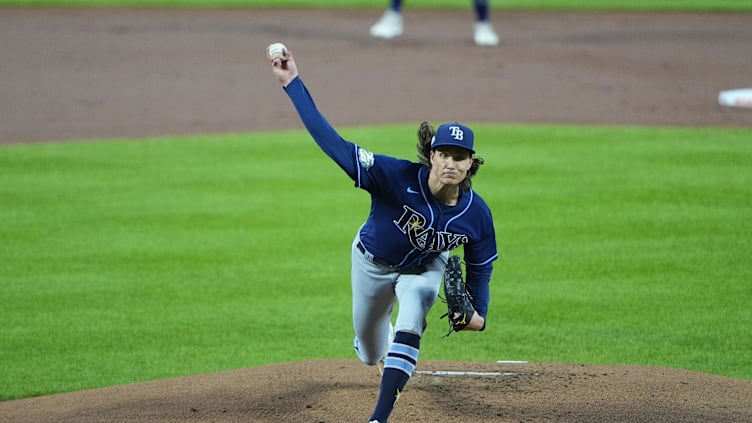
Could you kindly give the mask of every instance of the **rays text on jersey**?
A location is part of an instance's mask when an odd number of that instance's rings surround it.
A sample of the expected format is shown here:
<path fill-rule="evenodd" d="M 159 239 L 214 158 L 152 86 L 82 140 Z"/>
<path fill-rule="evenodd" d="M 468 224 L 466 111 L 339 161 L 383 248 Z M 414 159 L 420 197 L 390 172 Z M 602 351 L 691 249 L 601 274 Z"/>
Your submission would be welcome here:
<path fill-rule="evenodd" d="M 431 227 L 425 227 L 427 220 L 422 214 L 406 205 L 403 205 L 404 212 L 398 220 L 393 220 L 393 222 L 400 230 L 403 234 L 407 235 L 412 245 L 418 249 L 424 251 L 448 251 L 468 242 L 469 238 L 467 235 L 454 233 L 445 231 L 438 231 Z"/>

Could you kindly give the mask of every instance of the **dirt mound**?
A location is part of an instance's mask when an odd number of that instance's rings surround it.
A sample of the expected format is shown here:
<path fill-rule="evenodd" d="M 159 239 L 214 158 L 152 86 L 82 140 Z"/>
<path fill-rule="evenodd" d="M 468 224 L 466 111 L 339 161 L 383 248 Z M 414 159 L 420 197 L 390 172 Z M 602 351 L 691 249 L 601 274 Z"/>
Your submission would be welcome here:
<path fill-rule="evenodd" d="M 694 372 L 656 367 L 534 364 L 470 363 L 423 361 L 417 368 L 392 416 L 394 422 L 430 423 L 459 421 L 474 422 L 690 422 L 752 422 L 752 382 Z M 295 422 L 328 423 L 365 421 L 372 410 L 378 392 L 379 376 L 377 370 L 354 360 L 320 360 L 269 365 L 253 368 L 32 398 L 0 403 L 0 421 L 27 422 L 154 422 Z"/>

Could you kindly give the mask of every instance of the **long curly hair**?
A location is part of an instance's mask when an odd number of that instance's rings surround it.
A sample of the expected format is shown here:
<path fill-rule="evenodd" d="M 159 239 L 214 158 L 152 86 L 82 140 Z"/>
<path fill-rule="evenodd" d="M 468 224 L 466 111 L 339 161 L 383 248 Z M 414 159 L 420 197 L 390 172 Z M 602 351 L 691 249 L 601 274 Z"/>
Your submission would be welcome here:
<path fill-rule="evenodd" d="M 430 155 L 432 150 L 431 145 L 431 141 L 435 133 L 434 128 L 426 121 L 421 122 L 417 132 L 418 141 L 417 145 L 418 157 L 419 162 L 431 169 Z M 477 157 L 472 157 L 472 161 L 473 161 L 465 179 L 460 184 L 460 190 L 467 191 L 471 189 L 472 183 L 471 179 L 478 171 L 480 166 L 484 164 L 484 159 Z"/>

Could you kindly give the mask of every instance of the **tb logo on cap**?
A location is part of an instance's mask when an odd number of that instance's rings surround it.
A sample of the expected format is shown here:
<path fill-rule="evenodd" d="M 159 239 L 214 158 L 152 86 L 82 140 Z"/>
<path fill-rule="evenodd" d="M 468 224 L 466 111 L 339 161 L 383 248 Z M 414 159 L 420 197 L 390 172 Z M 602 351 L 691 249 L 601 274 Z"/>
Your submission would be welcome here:
<path fill-rule="evenodd" d="M 456 140 L 460 141 L 463 140 L 464 136 L 464 132 L 462 130 L 459 126 L 451 126 L 449 127 L 450 131 L 450 136 Z"/>
<path fill-rule="evenodd" d="M 474 144 L 474 135 L 472 130 L 466 126 L 456 122 L 442 124 L 437 130 L 431 142 L 431 146 L 434 148 L 444 146 L 454 146 L 466 149 L 472 153 L 476 153 L 473 148 Z"/>

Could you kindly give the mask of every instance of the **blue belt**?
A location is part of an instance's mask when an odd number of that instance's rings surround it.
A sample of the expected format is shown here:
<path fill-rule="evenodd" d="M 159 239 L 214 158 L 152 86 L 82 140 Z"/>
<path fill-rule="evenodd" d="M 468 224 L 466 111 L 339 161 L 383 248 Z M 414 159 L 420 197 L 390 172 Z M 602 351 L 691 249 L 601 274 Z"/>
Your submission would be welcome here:
<path fill-rule="evenodd" d="M 366 250 L 362 243 L 359 241 L 357 245 L 358 250 L 365 256 L 367 260 L 384 267 L 395 268 L 395 266 L 389 263 L 385 260 L 379 258 L 375 256 Z"/>
<path fill-rule="evenodd" d="M 405 274 L 420 274 L 425 272 L 426 270 L 425 266 L 420 266 L 400 267 L 393 265 L 385 260 L 379 258 L 368 252 L 360 241 L 356 245 L 358 249 L 364 256 L 367 260 L 373 263 L 399 272 Z"/>

